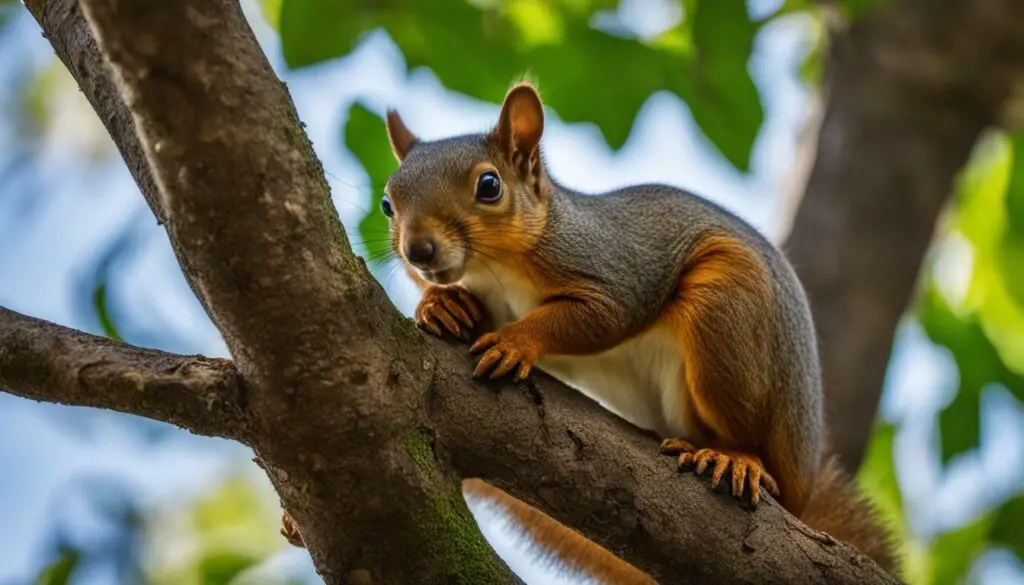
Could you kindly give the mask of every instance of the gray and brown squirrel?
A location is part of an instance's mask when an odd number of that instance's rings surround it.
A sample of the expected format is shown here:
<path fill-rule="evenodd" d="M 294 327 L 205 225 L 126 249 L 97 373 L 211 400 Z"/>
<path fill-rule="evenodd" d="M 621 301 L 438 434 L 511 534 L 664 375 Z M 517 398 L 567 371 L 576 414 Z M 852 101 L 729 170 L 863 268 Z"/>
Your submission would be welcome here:
<path fill-rule="evenodd" d="M 662 184 L 635 185 L 600 195 L 580 194 L 552 180 L 540 155 L 544 121 L 541 99 L 532 85 L 520 82 L 508 93 L 493 131 L 421 142 L 391 109 L 386 128 L 400 166 L 387 182 L 381 208 L 390 219 L 392 245 L 423 294 L 415 314 L 419 325 L 434 335 L 449 333 L 464 339 L 481 332 L 470 350 L 481 354 L 474 376 L 525 378 L 534 366 L 595 399 L 612 412 L 663 437 L 661 452 L 677 456 L 680 469 L 695 467 L 698 475 L 713 467 L 712 485 L 728 476 L 734 496 L 748 494 L 755 505 L 763 488 L 805 524 L 851 544 L 891 573 L 897 565 L 889 534 L 876 520 L 872 508 L 825 450 L 820 372 L 814 327 L 805 292 L 785 256 L 752 227 L 723 208 L 685 191 Z M 645 583 L 643 573 L 531 507 L 479 481 L 465 487 L 504 506 L 547 549 L 567 563 L 613 583 Z"/>

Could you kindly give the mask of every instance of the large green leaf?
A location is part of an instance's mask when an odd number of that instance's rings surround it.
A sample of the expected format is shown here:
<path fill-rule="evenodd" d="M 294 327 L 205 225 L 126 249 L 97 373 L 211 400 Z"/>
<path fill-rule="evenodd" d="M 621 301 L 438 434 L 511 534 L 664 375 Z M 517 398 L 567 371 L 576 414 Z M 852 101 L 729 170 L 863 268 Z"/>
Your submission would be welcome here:
<path fill-rule="evenodd" d="M 360 162 L 369 176 L 370 188 L 371 209 L 359 224 L 360 235 L 369 262 L 378 263 L 390 257 L 391 250 L 387 235 L 388 231 L 388 221 L 381 211 L 380 206 L 384 187 L 390 174 L 397 168 L 397 163 L 391 151 L 383 120 L 359 103 L 354 103 L 350 109 L 344 131 L 344 140 L 347 147 Z"/>
<path fill-rule="evenodd" d="M 695 49 L 693 68 L 693 92 L 685 97 L 701 129 L 711 138 L 726 157 L 738 167 L 743 168 L 750 155 L 750 150 L 763 121 L 763 113 L 758 92 L 748 71 L 748 62 L 759 26 L 748 18 L 746 0 L 702 0 L 696 4 L 692 27 Z"/>
<path fill-rule="evenodd" d="M 367 0 L 284 0 L 279 22 L 285 61 L 295 69 L 347 54 L 367 31 L 383 27 L 402 50 L 409 68 L 429 67 L 449 89 L 494 102 L 500 101 L 512 81 L 527 72 L 537 80 L 546 101 L 566 122 L 594 122 L 612 147 L 620 148 L 628 137 L 637 111 L 652 93 L 666 89 L 687 101 L 699 126 L 729 161 L 744 172 L 748 169 L 751 150 L 763 120 L 763 108 L 746 66 L 758 25 L 749 21 L 743 0 L 705 0 L 695 5 L 694 21 L 702 28 L 698 35 L 686 21 L 652 42 L 609 34 L 591 27 L 595 2 L 548 3 L 537 0 L 489 3 L 447 2 L 441 11 L 433 0 L 394 0 L 382 8 L 380 2 Z"/>

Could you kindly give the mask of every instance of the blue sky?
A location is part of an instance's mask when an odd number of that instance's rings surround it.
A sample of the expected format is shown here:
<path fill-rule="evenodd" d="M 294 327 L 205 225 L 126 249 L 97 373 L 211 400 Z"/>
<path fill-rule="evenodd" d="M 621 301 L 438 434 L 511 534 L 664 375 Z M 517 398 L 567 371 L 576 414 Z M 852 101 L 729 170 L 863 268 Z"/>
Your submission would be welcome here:
<path fill-rule="evenodd" d="M 61 126 L 46 140 L 40 161 L 44 171 L 34 184 L 0 185 L 0 306 L 98 333 L 86 296 L 97 256 L 125 233 L 131 233 L 134 253 L 120 259 L 109 283 L 116 313 L 132 324 L 124 333 L 130 341 L 176 351 L 226 356 L 226 349 L 181 277 L 165 234 L 153 220 L 122 162 L 116 157 L 97 166 L 82 162 L 81 149 L 103 135 L 77 91 L 69 85 L 60 95 Z M 165 503 L 208 488 L 225 474 L 249 464 L 246 448 L 180 433 L 156 445 L 144 442 L 114 414 L 38 404 L 0 394 L 0 518 L 8 529 L 0 532 L 0 583 L 26 578 L 40 562 L 47 534 L 57 519 L 68 519 L 73 532 L 88 537 L 95 528 L 87 513 L 66 502 L 70 480 L 83 474 L 105 474 L 126 479 L 144 503 Z M 550 111 L 544 139 L 547 160 L 555 177 L 575 188 L 596 192 L 635 182 L 660 181 L 684 187 L 725 205 L 771 236 L 778 234 L 800 130 L 812 99 L 793 74 L 811 29 L 796 18 L 773 25 L 759 37 L 751 69 L 764 97 L 767 119 L 756 146 L 751 176 L 741 177 L 709 146 L 678 97 L 654 94 L 641 110 L 627 145 L 613 154 L 589 124 L 565 125 Z M 945 353 L 932 347 L 911 323 L 900 334 L 882 408 L 887 419 L 905 421 L 895 450 L 899 477 L 913 527 L 923 535 L 962 523 L 990 503 L 1024 486 L 1024 411 L 998 390 L 986 393 L 982 452 L 955 463 L 952 472 L 943 474 L 934 451 L 933 413 L 950 399 L 956 386 L 956 369 Z M 347 108 L 357 98 L 379 112 L 388 104 L 399 108 L 407 124 L 424 139 L 485 129 L 493 123 L 499 107 L 447 92 L 428 70 L 406 73 L 401 55 L 384 33 L 373 33 L 351 57 L 293 74 L 284 70 L 276 35 L 251 12 L 263 46 L 288 85 L 316 149 L 329 173 L 337 208 L 347 226 L 354 229 L 368 205 L 366 175 L 340 142 Z M 50 62 L 51 49 L 27 16 L 0 52 L 0 75 L 8 81 L 27 63 L 42 66 Z M 1024 568 L 1008 554 L 988 554 L 979 574 L 985 584 L 1024 582 Z M 666 22 L 657 0 L 624 2 L 623 19 L 647 31 Z M 414 291 L 400 271 L 382 271 L 384 283 L 398 306 L 408 314 L 417 302 Z M 286 550 L 279 562 L 290 570 L 308 570 L 303 551 Z M 9 154 L 11 127 L 0 127 L 0 164 Z M 112 583 L 107 575 L 97 574 L 89 582 Z M 755 2 L 758 12 L 771 3 Z M 0 92 L 0 104 L 12 98 Z"/>

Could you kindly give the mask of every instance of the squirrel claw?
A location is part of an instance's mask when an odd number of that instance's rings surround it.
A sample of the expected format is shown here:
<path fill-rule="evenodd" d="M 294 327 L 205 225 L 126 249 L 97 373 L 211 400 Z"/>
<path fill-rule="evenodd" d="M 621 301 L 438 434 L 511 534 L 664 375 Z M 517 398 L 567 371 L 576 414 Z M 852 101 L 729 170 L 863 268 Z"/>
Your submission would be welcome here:
<path fill-rule="evenodd" d="M 469 341 L 471 331 L 482 318 L 482 312 L 477 301 L 469 292 L 457 287 L 434 287 L 426 289 L 416 311 L 416 323 L 433 336 L 442 337 L 444 330 L 464 341 Z"/>
<path fill-rule="evenodd" d="M 711 488 L 716 488 L 727 472 L 731 470 L 731 491 L 735 497 L 740 498 L 749 486 L 751 504 L 755 506 L 760 502 L 761 487 L 776 498 L 780 494 L 776 481 L 764 468 L 760 458 L 752 455 L 718 449 L 696 449 L 690 442 L 680 439 L 665 439 L 661 446 L 662 453 L 672 455 L 678 454 L 678 465 L 680 470 L 694 464 L 696 475 L 703 475 L 710 463 L 714 466 L 711 479 Z"/>
<path fill-rule="evenodd" d="M 492 332 L 482 335 L 470 348 L 471 353 L 475 354 L 495 345 L 498 343 L 498 335 Z"/>
<path fill-rule="evenodd" d="M 527 378 L 536 359 L 532 354 L 528 346 L 520 346 L 504 339 L 497 333 L 487 333 L 479 338 L 471 347 L 470 352 L 475 354 L 487 350 L 480 358 L 472 376 L 480 378 L 493 368 L 490 375 L 490 379 L 497 379 L 516 369 L 514 380 L 518 382 Z"/>

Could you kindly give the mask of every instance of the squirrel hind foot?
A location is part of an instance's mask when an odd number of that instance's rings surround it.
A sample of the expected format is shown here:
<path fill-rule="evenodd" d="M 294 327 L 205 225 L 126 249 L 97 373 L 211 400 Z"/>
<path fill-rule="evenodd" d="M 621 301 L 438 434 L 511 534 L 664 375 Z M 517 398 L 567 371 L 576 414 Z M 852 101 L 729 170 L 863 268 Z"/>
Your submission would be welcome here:
<path fill-rule="evenodd" d="M 299 548 L 305 548 L 304 542 L 298 529 L 298 527 L 286 510 L 282 515 L 280 534 L 292 545 Z"/>
<path fill-rule="evenodd" d="M 685 439 L 670 438 L 662 441 L 660 449 L 663 454 L 678 456 L 678 467 L 681 472 L 692 467 L 697 475 L 703 475 L 709 466 L 713 467 L 711 482 L 712 489 L 716 488 L 727 472 L 731 472 L 732 494 L 739 499 L 749 490 L 751 504 L 755 506 L 759 503 L 762 486 L 772 496 L 779 497 L 780 493 L 776 480 L 767 471 L 759 457 L 730 449 L 714 448 L 698 448 Z"/>

